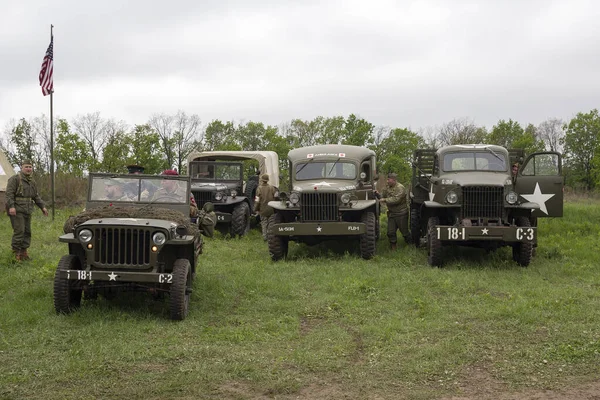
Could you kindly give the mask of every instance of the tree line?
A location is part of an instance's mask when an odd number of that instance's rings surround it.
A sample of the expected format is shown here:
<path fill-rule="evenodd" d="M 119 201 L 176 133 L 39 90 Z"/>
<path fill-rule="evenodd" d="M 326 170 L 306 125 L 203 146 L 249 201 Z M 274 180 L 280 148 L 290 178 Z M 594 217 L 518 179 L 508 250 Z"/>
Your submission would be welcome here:
<path fill-rule="evenodd" d="M 281 163 L 282 173 L 287 168 L 286 157 L 290 149 L 317 144 L 347 144 L 371 148 L 377 155 L 379 172 L 395 171 L 403 182 L 409 182 L 411 173 L 411 160 L 413 151 L 418 148 L 438 148 L 445 145 L 474 143 L 495 144 L 510 148 L 524 148 L 527 154 L 537 151 L 557 151 L 563 153 L 563 169 L 567 186 L 592 190 L 600 187 L 600 117 L 596 108 L 586 113 L 582 111 L 568 121 L 552 117 L 537 125 L 529 124 L 524 127 L 514 120 L 500 120 L 490 129 L 475 124 L 467 118 L 453 120 L 438 127 L 415 130 L 404 127 L 377 126 L 356 115 L 327 117 L 319 116 L 311 120 L 294 119 L 276 126 L 255 122 L 241 122 L 214 120 L 203 126 L 198 115 L 179 111 L 175 114 L 153 114 L 146 123 L 131 126 L 122 121 L 101 117 L 100 112 L 79 115 L 70 121 L 57 117 L 54 126 L 54 156 L 56 173 L 82 178 L 88 172 L 126 172 L 125 165 L 132 164 L 143 165 L 151 175 L 167 168 L 176 168 L 185 174 L 187 157 L 193 151 L 230 150 L 272 150 L 278 153 Z M 11 120 L 4 130 L 0 145 L 13 165 L 26 158 L 32 160 L 38 175 L 48 174 L 50 167 L 50 140 L 49 117 L 44 116 Z"/>

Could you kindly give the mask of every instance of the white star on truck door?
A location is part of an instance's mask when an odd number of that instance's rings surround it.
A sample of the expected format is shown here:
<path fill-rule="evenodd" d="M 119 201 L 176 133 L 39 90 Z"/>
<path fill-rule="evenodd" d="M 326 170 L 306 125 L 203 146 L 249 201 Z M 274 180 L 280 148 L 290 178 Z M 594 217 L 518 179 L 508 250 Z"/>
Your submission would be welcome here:
<path fill-rule="evenodd" d="M 521 196 L 528 200 L 528 201 L 538 203 L 541 211 L 548 215 L 547 207 L 545 203 L 556 194 L 543 194 L 540 189 L 538 181 L 533 192 L 535 193 L 527 195 L 523 194 Z"/>

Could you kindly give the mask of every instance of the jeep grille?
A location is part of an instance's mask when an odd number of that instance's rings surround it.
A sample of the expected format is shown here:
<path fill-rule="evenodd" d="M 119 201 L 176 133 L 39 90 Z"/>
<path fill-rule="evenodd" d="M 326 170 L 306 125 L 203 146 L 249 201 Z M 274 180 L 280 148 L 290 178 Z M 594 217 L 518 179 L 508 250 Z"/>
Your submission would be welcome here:
<path fill-rule="evenodd" d="M 143 229 L 127 227 L 123 227 L 107 228 L 103 227 L 95 229 L 96 244 L 94 254 L 94 260 L 96 264 L 130 266 L 135 266 L 150 265 L 151 232 L 149 229 Z"/>
<path fill-rule="evenodd" d="M 208 191 L 200 191 L 198 192 L 194 192 L 193 195 L 195 200 L 199 210 L 200 209 L 201 209 L 205 203 L 212 200 L 214 192 Z"/>
<path fill-rule="evenodd" d="M 301 205 L 302 221 L 306 222 L 313 221 L 338 221 L 338 206 L 336 193 L 303 193 L 301 196 Z"/>
<path fill-rule="evenodd" d="M 504 188 L 502 187 L 474 186 L 463 187 L 463 217 L 474 219 L 478 218 L 501 219 L 503 214 L 503 196 Z"/>

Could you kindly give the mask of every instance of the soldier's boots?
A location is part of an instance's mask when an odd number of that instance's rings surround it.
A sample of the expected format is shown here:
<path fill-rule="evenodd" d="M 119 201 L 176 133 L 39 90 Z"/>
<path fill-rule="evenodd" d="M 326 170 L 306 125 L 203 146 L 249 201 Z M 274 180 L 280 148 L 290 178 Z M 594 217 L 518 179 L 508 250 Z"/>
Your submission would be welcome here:
<path fill-rule="evenodd" d="M 22 254 L 20 249 L 13 249 L 12 251 L 17 262 L 18 261 L 22 261 Z"/>
<path fill-rule="evenodd" d="M 27 250 L 28 249 L 21 249 L 21 260 L 26 261 L 32 260 L 30 259 L 32 258 L 28 255 Z"/>
<path fill-rule="evenodd" d="M 397 243 L 391 243 L 391 250 L 394 251 L 397 249 Z"/>

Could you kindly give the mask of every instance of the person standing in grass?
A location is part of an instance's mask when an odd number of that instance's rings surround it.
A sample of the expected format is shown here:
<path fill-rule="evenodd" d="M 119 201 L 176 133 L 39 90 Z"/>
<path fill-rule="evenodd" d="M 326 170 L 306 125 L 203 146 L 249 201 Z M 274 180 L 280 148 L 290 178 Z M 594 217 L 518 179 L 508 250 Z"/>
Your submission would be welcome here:
<path fill-rule="evenodd" d="M 255 204 L 255 212 L 259 214 L 261 223 L 263 240 L 267 241 L 268 237 L 268 233 L 270 226 L 270 217 L 274 212 L 273 208 L 268 205 L 269 201 L 272 201 L 276 199 L 276 191 L 275 187 L 269 184 L 269 174 L 264 174 L 260 176 L 260 183 L 256 192 L 256 195 L 258 199 Z"/>
<path fill-rule="evenodd" d="M 32 176 L 33 170 L 33 165 L 31 160 L 23 160 L 21 163 L 21 170 L 15 175 L 8 179 L 6 190 L 6 206 L 13 230 L 13 234 L 11 244 L 13 252 L 17 261 L 25 261 L 31 259 L 27 251 L 31 243 L 31 216 L 34 210 L 33 203 L 39 207 L 43 212 L 44 216 L 48 216 L 48 212 L 43 201 L 40 196 L 35 182 Z"/>
<path fill-rule="evenodd" d="M 388 227 L 387 234 L 392 251 L 397 249 L 397 239 L 396 230 L 400 231 L 406 243 L 410 243 L 410 236 L 408 226 L 408 211 L 407 192 L 404 186 L 397 181 L 397 175 L 394 173 L 389 173 L 387 177 L 387 186 L 380 195 L 376 190 L 375 195 L 379 198 L 380 202 L 387 206 Z"/>

